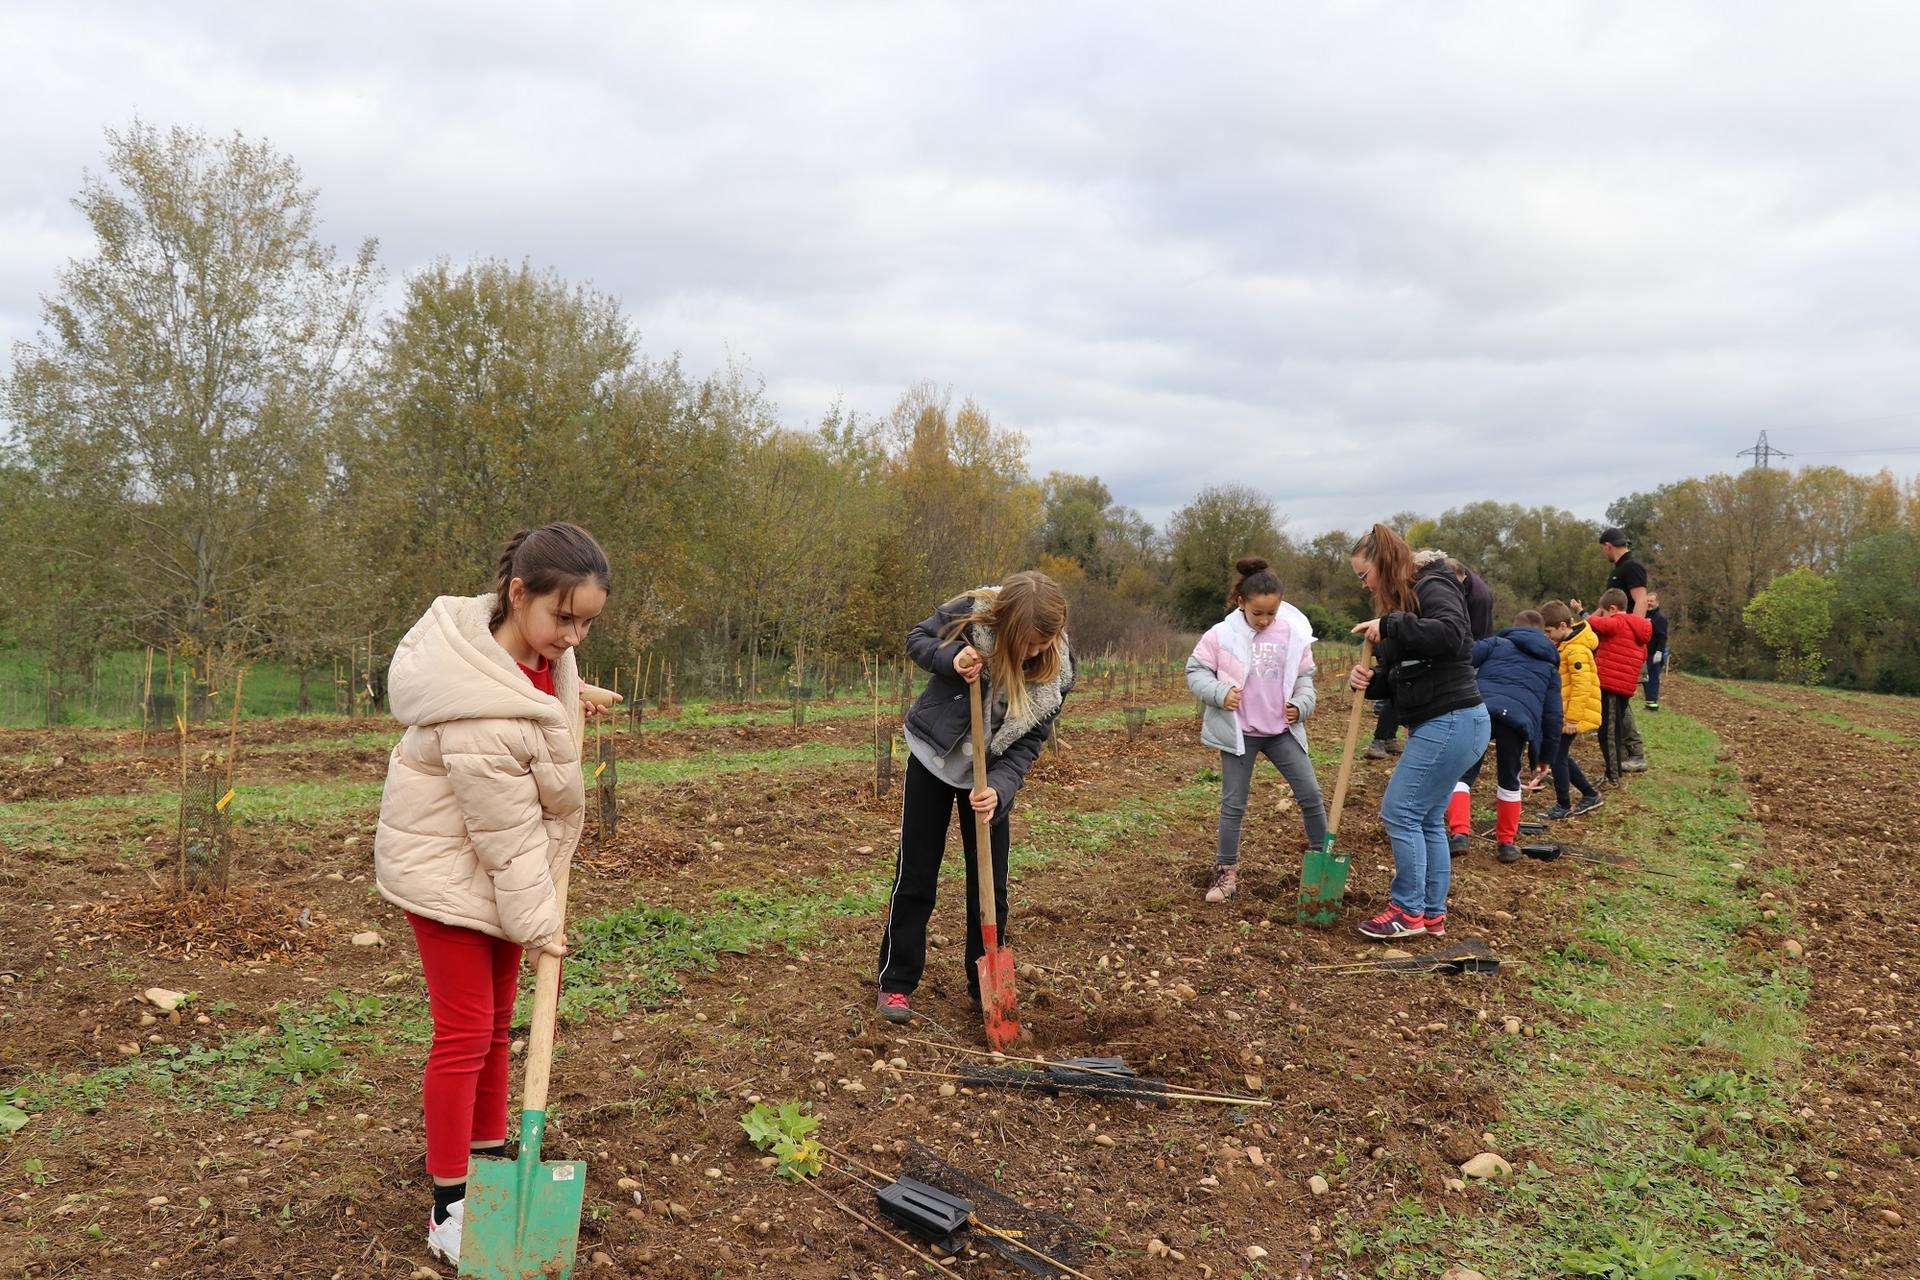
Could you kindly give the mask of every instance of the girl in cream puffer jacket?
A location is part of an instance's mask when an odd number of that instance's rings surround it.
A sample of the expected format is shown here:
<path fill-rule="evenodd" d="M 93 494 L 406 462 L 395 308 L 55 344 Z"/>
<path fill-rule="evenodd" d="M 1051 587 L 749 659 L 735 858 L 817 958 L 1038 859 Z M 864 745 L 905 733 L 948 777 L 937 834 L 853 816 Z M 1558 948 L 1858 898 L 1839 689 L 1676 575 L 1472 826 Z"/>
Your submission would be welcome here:
<path fill-rule="evenodd" d="M 389 705 L 407 730 L 392 752 L 374 845 L 375 879 L 379 894 L 405 911 L 421 957 L 434 1029 L 423 1081 L 427 1171 L 434 1184 L 428 1251 L 457 1266 L 464 1220 L 464 1194 L 470 1154 L 500 1155 L 507 1133 L 509 1036 L 523 946 L 562 956 L 566 875 L 584 823 L 582 699 L 602 692 L 581 684 L 573 652 L 605 605 L 609 578 L 605 551 L 574 524 L 555 524 L 514 536 L 501 555 L 494 594 L 438 598 L 401 641 L 389 666 Z"/>
<path fill-rule="evenodd" d="M 581 761 L 583 733 L 576 662 L 571 651 L 550 665 L 553 693 L 541 692 L 491 634 L 487 624 L 497 596 L 439 597 L 399 644 L 389 671 L 391 712 L 408 729 L 391 754 L 374 845 L 376 886 L 383 897 L 411 914 L 537 948 L 561 931 L 554 884 L 579 843 L 585 811 Z"/>

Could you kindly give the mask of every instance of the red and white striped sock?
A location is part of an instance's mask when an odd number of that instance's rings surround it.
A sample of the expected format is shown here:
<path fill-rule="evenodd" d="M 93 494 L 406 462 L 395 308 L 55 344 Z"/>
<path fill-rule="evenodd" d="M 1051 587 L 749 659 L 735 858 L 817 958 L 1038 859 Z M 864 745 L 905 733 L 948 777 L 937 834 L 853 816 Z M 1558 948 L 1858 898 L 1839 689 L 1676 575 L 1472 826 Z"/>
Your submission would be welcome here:
<path fill-rule="evenodd" d="M 1501 845 L 1513 844 L 1517 839 L 1522 810 L 1522 792 L 1501 788 L 1497 790 L 1496 811 L 1496 838 Z"/>
<path fill-rule="evenodd" d="M 1471 811 L 1471 789 L 1466 783 L 1456 783 L 1447 807 L 1447 817 L 1449 833 L 1453 835 L 1470 835 L 1472 826 Z"/>

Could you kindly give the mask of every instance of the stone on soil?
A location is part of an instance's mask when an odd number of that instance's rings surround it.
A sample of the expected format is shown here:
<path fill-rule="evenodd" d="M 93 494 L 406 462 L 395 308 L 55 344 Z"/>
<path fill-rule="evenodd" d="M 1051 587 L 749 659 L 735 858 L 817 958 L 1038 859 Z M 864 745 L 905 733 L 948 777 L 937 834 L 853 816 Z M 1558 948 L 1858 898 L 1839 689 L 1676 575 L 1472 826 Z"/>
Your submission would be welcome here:
<path fill-rule="evenodd" d="M 1486 1179 L 1507 1175 L 1512 1172 L 1512 1166 L 1508 1161 L 1496 1153 L 1490 1152 L 1482 1152 L 1463 1163 L 1460 1167 L 1462 1173 L 1471 1178 Z"/>

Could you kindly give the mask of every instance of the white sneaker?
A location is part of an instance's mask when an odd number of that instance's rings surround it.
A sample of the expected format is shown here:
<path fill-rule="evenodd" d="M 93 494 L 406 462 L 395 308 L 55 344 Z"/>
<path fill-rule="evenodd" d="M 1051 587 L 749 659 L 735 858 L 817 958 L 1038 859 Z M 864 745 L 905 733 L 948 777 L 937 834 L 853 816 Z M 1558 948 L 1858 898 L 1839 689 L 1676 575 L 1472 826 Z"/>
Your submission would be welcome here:
<path fill-rule="evenodd" d="M 460 1255 L 464 1213 L 464 1199 L 450 1204 L 448 1216 L 438 1224 L 430 1223 L 427 1239 L 429 1251 L 447 1263 L 457 1267 Z"/>

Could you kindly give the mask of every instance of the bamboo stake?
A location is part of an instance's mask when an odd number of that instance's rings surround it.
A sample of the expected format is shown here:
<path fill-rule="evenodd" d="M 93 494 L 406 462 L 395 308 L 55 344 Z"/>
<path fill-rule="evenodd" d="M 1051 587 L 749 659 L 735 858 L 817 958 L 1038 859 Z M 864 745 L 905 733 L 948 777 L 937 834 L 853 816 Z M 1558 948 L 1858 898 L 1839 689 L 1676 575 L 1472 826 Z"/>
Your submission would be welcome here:
<path fill-rule="evenodd" d="M 1275 1105 L 1271 1100 L 1190 1092 L 1169 1087 L 1165 1089 L 1141 1089 L 1137 1091 L 1138 1100 L 1145 1101 L 1203 1102 L 1226 1105 L 1271 1107 Z M 885 1070 L 893 1074 L 966 1082 L 976 1087 L 992 1087 L 995 1083 L 964 1074 L 887 1066 Z M 1095 1084 L 1055 1081 L 1048 1081 L 1045 1087 L 1071 1092 L 1095 1091 L 1105 1097 L 1120 1091 Z M 1076 1071 L 1086 1070 L 1079 1068 L 1069 1068 Z"/>
<path fill-rule="evenodd" d="M 969 1224 L 975 1228 L 1004 1241 L 1039 1259 L 1051 1267 L 1078 1280 L 1093 1280 L 1082 1272 L 1026 1244 L 1015 1234 L 990 1225 L 974 1214 L 969 1214 Z M 825 1143 L 819 1142 L 820 1148 L 837 1159 L 851 1164 L 874 1177 L 893 1182 L 895 1177 Z M 855 1176 L 854 1180 L 871 1190 L 876 1189 Z M 845 1176 L 854 1177 L 844 1169 L 835 1169 Z"/>
<path fill-rule="evenodd" d="M 959 1275 L 951 1263 L 936 1257 L 922 1250 L 917 1246 L 887 1230 L 855 1210 L 810 1179 L 802 1177 L 799 1181 L 837 1207 L 843 1212 L 890 1241 L 911 1252 L 917 1257 L 939 1269 L 943 1275 Z"/>
<path fill-rule="evenodd" d="M 1105 1069 L 1071 1065 L 1036 1057 L 1025 1057 L 939 1042 L 917 1037 L 903 1036 L 899 1039 L 953 1052 L 1000 1061 L 1009 1061 L 1060 1068 L 1078 1073 L 1102 1076 L 1123 1081 L 1131 1081 L 1137 1078 Z M 1235 1095 L 1211 1094 L 1198 1090 L 1176 1087 L 1181 1091 L 1197 1097 L 1229 1098 L 1252 1105 L 1273 1105 L 1270 1100 Z"/>
<path fill-rule="evenodd" d="M 181 806 L 182 819 L 179 823 L 176 874 L 178 891 L 184 891 L 187 886 L 186 861 L 186 834 L 184 818 L 188 773 L 188 752 L 186 723 L 182 714 L 176 713 L 176 719 L 179 735 Z"/>
<path fill-rule="evenodd" d="M 244 668 L 237 673 L 232 703 L 229 745 L 226 779 L 226 791 L 231 791 L 233 786 L 235 759 L 237 752 L 237 724 L 240 713 L 242 691 L 246 672 Z"/>
<path fill-rule="evenodd" d="M 139 754 L 143 759 L 146 751 L 150 716 L 154 654 L 153 646 L 148 645 L 146 651 L 145 677 L 141 705 L 141 732 Z"/>

